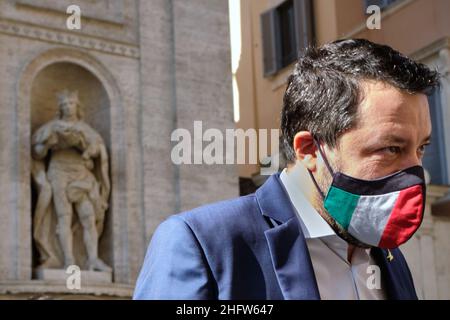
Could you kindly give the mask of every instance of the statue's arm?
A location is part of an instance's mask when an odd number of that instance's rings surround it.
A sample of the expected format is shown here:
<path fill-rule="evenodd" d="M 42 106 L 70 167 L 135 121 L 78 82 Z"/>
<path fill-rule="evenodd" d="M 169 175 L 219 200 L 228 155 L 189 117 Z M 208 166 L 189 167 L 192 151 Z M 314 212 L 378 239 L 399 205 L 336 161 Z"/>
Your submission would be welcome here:
<path fill-rule="evenodd" d="M 41 160 L 45 158 L 48 152 L 48 147 L 44 144 L 39 143 L 33 146 L 33 152 L 32 154 L 34 159 L 39 160 Z"/>
<path fill-rule="evenodd" d="M 88 125 L 84 123 L 84 133 L 88 141 L 88 145 L 82 155 L 85 160 L 96 158 L 99 160 L 100 172 L 100 185 L 102 198 L 107 201 L 111 188 L 109 174 L 109 163 L 107 150 L 103 139 L 100 134 Z"/>
<path fill-rule="evenodd" d="M 109 194 L 110 190 L 109 168 L 108 156 L 107 152 L 106 147 L 103 143 L 100 148 L 101 160 L 101 164 L 102 168 L 101 169 L 102 175 L 104 182 L 104 192 L 106 196 Z"/>
<path fill-rule="evenodd" d="M 32 139 L 32 156 L 37 160 L 42 160 L 47 156 L 48 150 L 52 147 L 57 144 L 57 139 L 53 129 L 52 123 L 48 123 L 40 128 L 33 134 Z"/>

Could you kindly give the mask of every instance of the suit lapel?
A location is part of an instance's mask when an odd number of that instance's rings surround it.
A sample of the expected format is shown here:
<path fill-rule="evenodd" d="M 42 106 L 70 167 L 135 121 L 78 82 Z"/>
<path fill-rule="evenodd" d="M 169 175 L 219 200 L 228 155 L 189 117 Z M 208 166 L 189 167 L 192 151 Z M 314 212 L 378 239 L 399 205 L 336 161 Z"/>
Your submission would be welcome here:
<path fill-rule="evenodd" d="M 311 261 L 304 236 L 301 230 L 298 219 L 287 195 L 279 179 L 279 175 L 273 175 L 268 180 L 256 193 L 257 198 L 262 214 L 276 222 L 278 225 L 271 229 L 265 231 L 265 235 L 268 245 L 275 273 L 284 298 L 290 300 L 295 300 L 320 299 L 319 293 Z"/>
<path fill-rule="evenodd" d="M 390 255 L 387 250 L 376 248 L 372 248 L 371 253 L 380 268 L 383 279 L 383 284 L 386 289 L 387 298 L 395 300 L 418 300 L 414 286 L 413 280 L 406 262 L 402 254 L 399 249 L 392 249 Z M 390 256 L 389 260 L 388 256 Z"/>
<path fill-rule="evenodd" d="M 320 299 L 317 285 L 310 257 L 306 245 L 304 237 L 301 233 L 297 217 L 293 217 L 292 219 L 274 228 L 267 230 L 265 234 L 269 248 L 274 269 L 282 292 L 285 299 L 290 300 L 295 300 Z"/>

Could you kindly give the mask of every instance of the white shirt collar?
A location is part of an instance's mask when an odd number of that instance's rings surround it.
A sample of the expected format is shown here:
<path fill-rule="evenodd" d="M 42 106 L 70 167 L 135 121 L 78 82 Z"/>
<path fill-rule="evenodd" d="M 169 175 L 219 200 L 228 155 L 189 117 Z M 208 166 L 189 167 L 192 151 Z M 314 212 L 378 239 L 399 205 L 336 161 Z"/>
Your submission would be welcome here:
<path fill-rule="evenodd" d="M 295 168 L 289 172 L 285 169 L 280 173 L 280 178 L 299 217 L 300 222 L 305 238 L 316 238 L 336 235 L 335 233 L 326 221 L 319 214 L 306 198 L 299 185 L 301 180 L 299 170 Z"/>

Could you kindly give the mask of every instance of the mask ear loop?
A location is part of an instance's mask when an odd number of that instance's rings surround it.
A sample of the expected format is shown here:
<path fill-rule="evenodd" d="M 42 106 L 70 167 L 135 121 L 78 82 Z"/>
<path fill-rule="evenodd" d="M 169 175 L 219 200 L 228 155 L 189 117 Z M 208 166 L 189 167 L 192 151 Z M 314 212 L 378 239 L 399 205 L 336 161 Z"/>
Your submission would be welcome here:
<path fill-rule="evenodd" d="M 323 159 L 325 164 L 331 175 L 332 177 L 334 174 L 333 170 L 330 165 L 327 158 L 322 150 L 320 143 L 318 139 L 314 138 L 314 141 L 318 149 L 320 154 Z"/>
<path fill-rule="evenodd" d="M 323 201 L 325 199 L 325 195 L 319 186 L 311 171 L 309 169 L 307 170 L 312 180 L 316 187 L 316 188 L 318 191 Z"/>
<path fill-rule="evenodd" d="M 314 142 L 316 145 L 324 161 L 327 168 L 332 176 L 333 176 L 333 171 L 330 165 L 321 148 L 319 141 L 314 136 Z M 319 186 L 315 178 L 310 170 L 307 170 L 309 174 L 319 193 L 323 200 L 325 199 L 325 195 L 324 193 Z"/>

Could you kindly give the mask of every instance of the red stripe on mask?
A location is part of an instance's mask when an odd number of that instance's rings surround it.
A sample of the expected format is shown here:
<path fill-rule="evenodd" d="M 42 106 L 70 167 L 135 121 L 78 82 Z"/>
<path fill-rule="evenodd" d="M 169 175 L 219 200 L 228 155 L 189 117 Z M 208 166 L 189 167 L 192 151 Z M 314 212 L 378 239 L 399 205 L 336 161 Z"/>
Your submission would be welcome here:
<path fill-rule="evenodd" d="M 384 230 L 378 246 L 381 248 L 386 248 L 388 249 L 395 248 L 407 241 L 414 233 L 420 225 L 422 219 L 423 205 L 422 185 L 417 185 L 401 191 L 396 201 L 392 212 L 389 218 Z"/>

